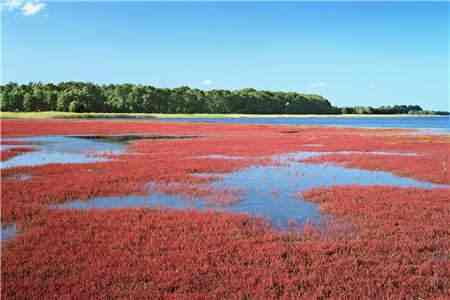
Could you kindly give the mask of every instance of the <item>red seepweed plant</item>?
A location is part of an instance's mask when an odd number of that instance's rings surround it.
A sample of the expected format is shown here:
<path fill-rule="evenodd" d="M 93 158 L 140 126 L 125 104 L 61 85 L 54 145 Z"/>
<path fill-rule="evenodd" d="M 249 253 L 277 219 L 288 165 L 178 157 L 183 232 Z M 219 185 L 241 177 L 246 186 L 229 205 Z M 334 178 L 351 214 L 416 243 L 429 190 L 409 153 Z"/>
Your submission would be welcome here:
<path fill-rule="evenodd" d="M 5 161 L 10 159 L 16 156 L 20 155 L 24 153 L 35 151 L 32 147 L 25 147 L 21 146 L 19 147 L 14 147 L 6 150 L 0 151 L 0 161 Z"/>
<path fill-rule="evenodd" d="M 361 151 L 365 154 L 340 154 L 315 158 L 309 161 L 341 163 L 357 167 L 390 171 L 397 174 L 448 184 L 448 137 L 412 135 L 410 131 L 249 125 L 187 124 L 130 121 L 6 120 L 2 122 L 2 136 L 99 134 L 148 134 L 200 136 L 194 139 L 141 140 L 130 143 L 125 154 L 109 155 L 110 161 L 85 164 L 55 164 L 32 167 L 21 167 L 2 170 L 2 190 L 2 222 L 16 222 L 20 234 L 12 240 L 2 243 L 2 298 L 171 298 L 175 299 L 274 298 L 296 299 L 341 298 L 358 299 L 367 298 L 404 299 L 448 297 L 450 289 L 449 236 L 450 189 L 427 190 L 410 188 L 349 186 L 314 190 L 304 194 L 305 199 L 320 203 L 321 209 L 337 218 L 325 227 L 317 227 L 313 224 L 285 233 L 276 231 L 263 222 L 243 215 L 207 212 L 143 209 L 122 209 L 81 211 L 48 209 L 48 205 L 99 196 L 141 194 L 158 191 L 195 196 L 210 196 L 214 202 L 238 201 L 239 191 L 214 190 L 207 185 L 214 180 L 213 176 L 199 177 L 194 174 L 228 173 L 255 165 L 272 163 L 269 156 L 298 151 L 332 152 L 337 151 Z M 369 153 L 374 151 L 397 152 L 415 152 L 417 156 L 384 155 L 380 156 Z M 210 155 L 239 156 L 236 160 L 211 158 Z M 20 174 L 31 175 L 27 180 L 14 179 Z M 156 183 L 156 188 L 148 190 L 148 182 Z"/>
<path fill-rule="evenodd" d="M 7 242 L 3 251 L 2 292 L 4 297 L 26 298 L 51 297 L 100 298 L 109 297 L 197 299 L 250 298 L 334 298 L 373 298 L 410 299 L 448 296 L 450 272 L 448 211 L 450 190 L 423 190 L 408 188 L 347 186 L 331 189 L 315 190 L 304 194 L 309 199 L 320 202 L 324 209 L 354 224 L 357 234 L 336 237 L 324 236 L 311 227 L 302 233 L 293 232 L 283 233 L 272 230 L 268 225 L 243 215 L 206 212 L 142 209 L 129 209 L 74 211 L 53 211 L 34 219 L 33 224 L 13 241 Z"/>

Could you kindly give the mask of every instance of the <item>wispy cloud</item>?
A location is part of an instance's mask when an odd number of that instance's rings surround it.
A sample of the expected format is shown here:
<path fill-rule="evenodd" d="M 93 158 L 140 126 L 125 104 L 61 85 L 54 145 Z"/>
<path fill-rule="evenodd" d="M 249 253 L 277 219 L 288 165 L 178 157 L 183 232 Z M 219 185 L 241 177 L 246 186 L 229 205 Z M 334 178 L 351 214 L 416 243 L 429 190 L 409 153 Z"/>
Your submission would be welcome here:
<path fill-rule="evenodd" d="M 2 3 L 2 9 L 4 8 L 8 11 L 19 11 L 25 16 L 31 16 L 37 14 L 45 9 L 47 5 L 41 1 L 39 0 L 26 1 L 24 0 L 4 0 Z"/>
<path fill-rule="evenodd" d="M 34 15 L 45 9 L 46 5 L 47 4 L 37 1 L 33 1 L 35 2 L 28 2 L 22 6 L 21 10 L 22 10 L 23 15 L 28 16 Z"/>
<path fill-rule="evenodd" d="M 208 79 L 204 80 L 202 82 L 203 85 L 208 86 L 212 85 L 213 83 L 213 81 Z"/>

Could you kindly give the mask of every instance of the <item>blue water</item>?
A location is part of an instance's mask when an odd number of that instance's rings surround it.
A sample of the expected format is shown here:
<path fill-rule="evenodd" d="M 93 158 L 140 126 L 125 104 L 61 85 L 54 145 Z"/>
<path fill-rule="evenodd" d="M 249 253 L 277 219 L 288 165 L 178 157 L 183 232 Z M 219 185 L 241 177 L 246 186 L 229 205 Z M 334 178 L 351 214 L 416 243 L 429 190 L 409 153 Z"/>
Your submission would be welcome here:
<path fill-rule="evenodd" d="M 125 145 L 120 143 L 106 142 L 90 139 L 79 138 L 66 136 L 38 136 L 36 137 L 10 138 L 4 140 L 32 143 L 31 145 L 36 151 L 24 153 L 5 161 L 1 162 L 0 169 L 23 166 L 32 166 L 43 165 L 53 163 L 89 163 L 108 160 L 98 155 L 105 154 L 117 154 L 122 153 L 125 149 Z"/>
<path fill-rule="evenodd" d="M 180 209 L 187 209 L 212 210 L 243 213 L 266 218 L 276 227 L 285 228 L 290 222 L 301 223 L 320 220 L 322 216 L 317 205 L 302 199 L 301 192 L 314 188 L 353 184 L 358 185 L 383 185 L 407 187 L 432 188 L 450 188 L 446 185 L 440 185 L 397 176 L 387 172 L 369 171 L 347 168 L 330 164 L 310 164 L 302 161 L 313 156 L 330 154 L 328 152 L 300 152 L 273 156 L 274 165 L 255 166 L 229 174 L 206 174 L 196 173 L 191 176 L 207 176 L 214 175 L 215 180 L 211 185 L 218 190 L 226 190 L 230 189 L 240 191 L 240 201 L 225 206 L 215 204 L 207 199 L 197 198 L 189 199 L 179 195 L 170 195 L 159 192 L 150 185 L 149 190 L 151 195 L 145 196 L 100 197 L 90 199 L 86 201 L 75 201 L 55 206 L 57 208 L 67 208 L 80 209 L 101 208 L 108 209 L 122 207 L 164 207 Z M 23 154 L 1 163 L 1 168 L 20 166 L 40 165 L 50 163 L 88 163 L 106 160 L 106 158 L 97 155 L 102 153 L 119 154 L 126 150 L 126 143 L 105 139 L 57 136 L 45 136 L 10 139 L 30 142 L 37 151 Z M 228 160 L 243 159 L 238 156 L 214 155 L 197 156 L 196 159 L 217 159 Z M 4 227 L 1 234 L 11 239 L 16 233 L 15 227 Z M 33 180 L 28 174 L 17 174 L 13 177 L 3 179 L 26 180 Z M 397 153 L 379 152 L 367 152 L 373 155 L 391 155 Z M 357 152 L 336 152 L 343 155 Z M 417 155 L 409 152 L 400 155 Z M 424 120 L 430 118 L 420 118 Z"/>
<path fill-rule="evenodd" d="M 311 125 L 334 126 L 374 128 L 392 128 L 415 129 L 420 129 L 429 130 L 433 132 L 437 132 L 450 133 L 450 116 L 410 117 L 375 117 L 301 117 L 297 118 L 293 117 L 262 117 L 248 118 L 244 117 L 240 118 L 184 118 L 170 119 L 171 121 L 194 122 L 225 123 L 250 124 L 288 125 Z"/>
<path fill-rule="evenodd" d="M 211 185 L 219 190 L 230 188 L 242 191 L 240 201 L 226 206 L 220 205 L 215 205 L 200 198 L 188 199 L 179 196 L 160 193 L 152 193 L 148 196 L 101 197 L 90 199 L 86 201 L 76 201 L 57 206 L 61 208 L 83 209 L 98 208 L 143 207 L 167 207 L 181 209 L 198 209 L 202 210 L 209 209 L 220 211 L 243 213 L 266 218 L 271 221 L 275 227 L 286 228 L 290 222 L 301 223 L 308 221 L 319 221 L 321 214 L 317 205 L 303 200 L 299 193 L 313 188 L 352 184 L 365 185 L 383 185 L 407 187 L 432 188 L 449 187 L 397 176 L 387 172 L 377 172 L 346 168 L 329 164 L 309 164 L 296 161 L 320 154 L 316 153 L 297 153 L 275 157 L 277 164 L 266 166 L 255 166 L 236 172 L 228 174 L 221 174 Z M 197 176 L 208 175 L 210 174 L 195 174 Z"/>
<path fill-rule="evenodd" d="M 0 241 L 5 241 L 10 239 L 14 237 L 16 235 L 17 231 L 16 226 L 15 224 L 10 224 L 5 226 L 4 227 L 2 223 L 1 232 Z"/>
<path fill-rule="evenodd" d="M 25 166 L 35 166 L 56 163 L 68 164 L 71 163 L 88 163 L 99 162 L 109 160 L 102 154 L 113 155 L 121 154 L 126 151 L 127 143 L 134 140 L 143 139 L 175 139 L 194 138 L 197 136 L 169 136 L 147 135 L 126 135 L 104 136 L 40 136 L 13 138 L 6 138 L 3 140 L 12 142 L 17 141 L 18 145 L 1 145 L 0 151 L 11 149 L 17 147 L 32 147 L 37 151 L 23 153 L 8 160 L 0 163 L 0 169 L 7 168 Z M 31 145 L 20 145 L 20 142 L 25 142 Z"/>

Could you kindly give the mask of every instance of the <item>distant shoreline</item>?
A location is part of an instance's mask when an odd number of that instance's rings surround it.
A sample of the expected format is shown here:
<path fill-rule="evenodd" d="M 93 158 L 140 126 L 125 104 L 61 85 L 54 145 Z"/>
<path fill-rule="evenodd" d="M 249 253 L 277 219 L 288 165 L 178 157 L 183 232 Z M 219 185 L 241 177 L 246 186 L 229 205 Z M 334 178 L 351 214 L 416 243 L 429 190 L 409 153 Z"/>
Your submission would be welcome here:
<path fill-rule="evenodd" d="M 429 114 L 345 114 L 171 114 L 149 113 L 82 113 L 60 112 L 48 111 L 50 112 L 0 112 L 0 119 L 152 119 L 156 120 L 161 119 L 193 119 L 197 118 L 214 119 L 226 119 L 249 118 L 392 118 L 396 117 L 407 118 L 422 118 L 436 117 L 449 118 L 449 115 Z"/>

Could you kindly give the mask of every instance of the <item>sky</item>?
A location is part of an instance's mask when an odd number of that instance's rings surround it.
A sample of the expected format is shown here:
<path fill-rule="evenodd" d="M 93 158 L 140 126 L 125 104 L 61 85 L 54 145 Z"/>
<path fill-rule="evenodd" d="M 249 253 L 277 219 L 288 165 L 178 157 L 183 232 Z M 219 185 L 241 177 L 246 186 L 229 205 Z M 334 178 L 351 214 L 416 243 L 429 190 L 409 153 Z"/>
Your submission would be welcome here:
<path fill-rule="evenodd" d="M 338 106 L 370 105 L 419 104 L 425 109 L 449 110 L 449 26 L 450 4 L 445 2 L 204 2 L 86 1 L 82 2 L 25 0 L 2 0 L 1 43 L 1 81 L 25 83 L 32 81 L 57 82 L 73 80 L 100 83 L 138 83 L 164 87 L 189 86 L 204 89 L 237 89 L 249 87 L 260 89 L 303 92 L 321 94 Z"/>

